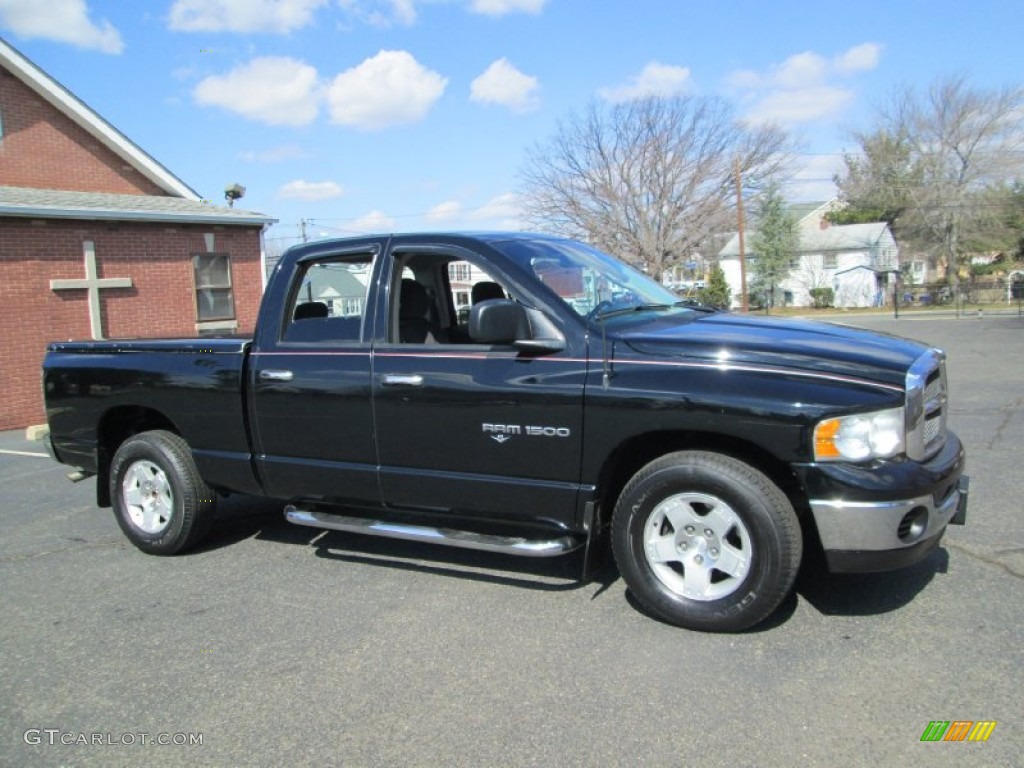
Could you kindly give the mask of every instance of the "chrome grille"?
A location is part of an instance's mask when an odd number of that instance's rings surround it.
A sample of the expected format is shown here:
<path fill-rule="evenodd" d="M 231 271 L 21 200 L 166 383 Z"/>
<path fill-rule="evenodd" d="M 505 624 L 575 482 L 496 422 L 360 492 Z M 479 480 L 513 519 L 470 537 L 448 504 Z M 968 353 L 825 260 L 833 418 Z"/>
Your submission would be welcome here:
<path fill-rule="evenodd" d="M 928 377 L 925 388 L 924 397 L 926 403 L 934 400 L 944 394 L 943 378 L 941 370 L 935 369 Z"/>
<path fill-rule="evenodd" d="M 947 399 L 947 384 L 944 353 L 939 350 L 930 350 L 913 363 L 907 375 L 906 408 L 907 440 L 907 455 L 914 460 L 924 460 L 935 454 L 943 446 L 946 435 Z"/>

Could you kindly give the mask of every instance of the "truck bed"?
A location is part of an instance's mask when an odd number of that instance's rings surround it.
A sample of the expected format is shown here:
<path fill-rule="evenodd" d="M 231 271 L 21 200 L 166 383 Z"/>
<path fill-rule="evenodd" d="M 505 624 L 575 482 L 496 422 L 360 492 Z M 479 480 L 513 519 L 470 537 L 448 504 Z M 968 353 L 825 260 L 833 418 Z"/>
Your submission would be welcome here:
<path fill-rule="evenodd" d="M 184 437 L 192 449 L 198 468 L 211 486 L 259 492 L 251 467 L 244 398 L 244 379 L 250 338 L 187 339 L 125 340 L 50 343 L 43 365 L 43 383 L 55 457 L 87 473 L 97 473 L 102 463 L 109 460 L 98 447 L 108 443 L 104 430 L 121 430 L 159 414 L 168 428 Z"/>

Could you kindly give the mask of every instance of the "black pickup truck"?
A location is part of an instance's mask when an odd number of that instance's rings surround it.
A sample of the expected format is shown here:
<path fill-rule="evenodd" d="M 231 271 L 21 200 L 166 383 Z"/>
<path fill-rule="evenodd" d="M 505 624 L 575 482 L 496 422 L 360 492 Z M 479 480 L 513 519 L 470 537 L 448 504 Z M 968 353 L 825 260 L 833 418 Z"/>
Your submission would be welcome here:
<path fill-rule="evenodd" d="M 535 234 L 402 234 L 320 242 L 294 247 L 283 256 L 269 281 L 254 337 L 51 343 L 43 369 L 51 452 L 80 476 L 97 475 L 98 505 L 112 507 L 125 536 L 146 553 L 172 554 L 197 544 L 209 528 L 219 494 L 256 494 L 282 500 L 287 520 L 303 525 L 537 557 L 558 556 L 575 550 L 586 579 L 608 540 L 627 587 L 650 613 L 679 626 L 713 631 L 737 631 L 766 619 L 790 591 L 805 550 L 818 549 L 832 571 L 886 570 L 916 562 L 936 547 L 948 524 L 964 522 L 967 503 L 964 449 L 948 427 L 944 353 L 910 341 L 821 323 L 753 317 L 690 306 L 644 275 L 584 244 Z"/>

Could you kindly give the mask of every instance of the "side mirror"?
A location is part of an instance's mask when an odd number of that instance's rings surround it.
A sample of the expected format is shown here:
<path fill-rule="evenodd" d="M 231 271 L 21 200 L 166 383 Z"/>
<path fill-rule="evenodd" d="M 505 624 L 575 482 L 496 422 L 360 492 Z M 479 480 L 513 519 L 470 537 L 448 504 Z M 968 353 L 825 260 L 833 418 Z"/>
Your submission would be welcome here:
<path fill-rule="evenodd" d="M 529 322 L 525 308 L 512 300 L 504 299 L 494 299 L 481 302 L 472 307 L 469 320 L 469 335 L 474 342 L 492 344 L 511 344 L 518 340 L 531 337 Z"/>
<path fill-rule="evenodd" d="M 540 314 L 534 310 L 530 310 L 515 301 L 507 299 L 493 299 L 480 302 L 472 307 L 469 319 L 469 335 L 473 342 L 485 344 L 511 344 L 523 349 L 538 351 L 558 351 L 565 348 L 564 338 L 553 328 L 547 328 L 550 333 L 535 334 L 531 320 L 531 313 Z M 541 314 L 538 326 L 547 327 L 551 325 Z"/>

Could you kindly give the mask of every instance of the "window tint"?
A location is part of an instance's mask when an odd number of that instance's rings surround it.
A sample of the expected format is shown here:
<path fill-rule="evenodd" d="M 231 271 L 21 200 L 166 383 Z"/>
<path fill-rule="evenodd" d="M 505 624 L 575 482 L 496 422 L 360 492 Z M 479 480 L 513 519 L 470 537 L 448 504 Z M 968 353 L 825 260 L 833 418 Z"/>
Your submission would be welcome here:
<path fill-rule="evenodd" d="M 507 292 L 496 283 L 490 274 L 480 267 L 467 261 L 457 261 L 448 264 L 449 287 L 451 292 L 450 302 L 455 312 L 459 325 L 468 322 L 469 313 L 473 305 L 485 299 L 507 296 Z"/>
<path fill-rule="evenodd" d="M 369 254 L 356 257 L 313 262 L 307 265 L 301 279 L 299 288 L 290 305 L 283 340 L 287 342 L 352 342 L 361 340 L 363 323 L 367 310 L 367 289 L 371 272 L 372 262 Z"/>

